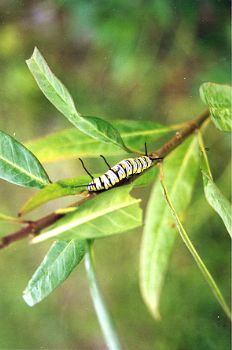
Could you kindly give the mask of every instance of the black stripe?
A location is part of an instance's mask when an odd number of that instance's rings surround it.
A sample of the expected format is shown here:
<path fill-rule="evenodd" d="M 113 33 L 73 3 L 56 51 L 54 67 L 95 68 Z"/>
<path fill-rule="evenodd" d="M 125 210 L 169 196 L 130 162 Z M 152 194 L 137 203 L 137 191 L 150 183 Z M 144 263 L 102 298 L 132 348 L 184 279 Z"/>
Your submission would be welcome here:
<path fill-rule="evenodd" d="M 138 164 L 137 171 L 138 173 L 139 167 L 139 163 L 141 166 L 141 164 L 138 158 L 135 158 L 136 163 Z"/>
<path fill-rule="evenodd" d="M 109 180 L 113 187 L 114 185 L 115 187 L 115 183 L 113 184 L 111 180 L 110 175 L 107 174 L 107 176 L 105 172 L 105 174 Z M 115 174 L 112 170 L 111 168 L 107 171 L 111 171 Z"/>
<path fill-rule="evenodd" d="M 124 161 L 129 165 L 130 169 L 131 168 L 133 174 L 133 167 L 129 161 L 127 160 Z M 130 176 L 128 172 L 127 175 L 128 178 Z"/>
<path fill-rule="evenodd" d="M 145 157 L 142 157 L 146 165 L 147 168 L 149 165 Z"/>
<path fill-rule="evenodd" d="M 139 158 L 137 158 L 137 161 L 140 165 L 141 166 L 139 170 L 140 170 L 140 173 L 144 171 L 144 167 Z"/>
<path fill-rule="evenodd" d="M 119 162 L 118 165 L 118 167 L 119 165 L 125 174 L 127 179 L 127 174 L 125 170 Z M 120 181 L 122 181 L 121 179 Z"/>
<path fill-rule="evenodd" d="M 147 163 L 145 159 L 143 158 L 145 157 L 141 157 L 141 158 L 143 162 L 142 161 L 143 166 L 143 170 L 145 170 L 147 166 Z"/>
<path fill-rule="evenodd" d="M 101 179 L 101 177 L 99 177 L 99 180 L 102 188 L 103 187 L 105 190 L 105 187 Z"/>
<path fill-rule="evenodd" d="M 91 184 L 91 190 L 89 191 L 93 191 L 93 190 L 97 191 L 96 185 L 94 184 L 95 183 Z"/>
<path fill-rule="evenodd" d="M 110 170 L 114 173 L 119 181 L 120 183 L 120 179 L 117 172 L 115 172 L 117 171 L 111 168 Z"/>
<path fill-rule="evenodd" d="M 136 161 L 136 158 L 133 159 L 132 172 L 134 174 L 136 174 L 138 167 L 138 165 Z M 136 165 L 136 169 L 135 170 L 134 162 L 135 162 L 137 166 Z"/>
<path fill-rule="evenodd" d="M 107 177 L 112 187 L 114 186 L 111 181 L 110 176 L 109 178 L 108 174 L 105 173 L 104 175 Z"/>

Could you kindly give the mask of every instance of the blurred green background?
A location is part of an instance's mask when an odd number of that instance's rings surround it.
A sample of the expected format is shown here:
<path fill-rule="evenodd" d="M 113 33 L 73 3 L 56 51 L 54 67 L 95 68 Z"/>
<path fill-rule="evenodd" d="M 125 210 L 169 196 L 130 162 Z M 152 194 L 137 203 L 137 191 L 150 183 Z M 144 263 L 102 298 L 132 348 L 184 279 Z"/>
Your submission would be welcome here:
<path fill-rule="evenodd" d="M 70 90 L 81 113 L 85 115 L 94 115 L 109 119 L 129 119 L 157 121 L 166 124 L 180 123 L 197 115 L 205 108 L 200 100 L 198 90 L 201 83 L 207 81 L 229 84 L 230 70 L 230 38 L 229 1 L 204 0 L 200 1 L 161 0 L 153 1 L 126 0 L 90 1 L 79 0 L 55 1 L 23 1 L 0 0 L 0 128 L 22 142 L 71 126 L 44 97 L 36 85 L 24 61 L 31 56 L 34 46 L 38 47 L 51 67 Z M 138 284 L 138 268 L 141 233 L 142 229 L 119 236 L 97 241 L 95 246 L 98 277 L 108 304 L 114 318 L 125 349 L 191 350 L 196 349 L 230 349 L 230 330 L 229 323 L 212 295 L 189 254 L 179 238 L 173 254 L 161 303 L 162 321 L 155 322 L 146 309 L 141 299 Z M 75 270 L 67 281 L 42 303 L 30 309 L 20 296 L 29 279 L 49 247 L 49 243 L 36 246 L 29 246 L 27 241 L 22 241 L 0 252 L 0 349 L 106 349 L 96 319 L 89 295 L 83 264 Z M 230 249 L 229 238 L 221 221 L 207 204 L 202 194 L 202 183 L 199 175 L 191 206 L 188 212 L 186 227 L 197 248 L 228 300 L 230 296 Z M 229 164 L 230 160 L 229 137 L 210 126 L 205 135 L 206 145 L 214 176 L 220 188 L 228 197 L 230 190 Z M 0 212 L 13 215 L 33 192 L 0 181 Z M 78 162 L 74 160 L 45 166 L 52 179 L 76 176 L 82 172 Z M 29 217 L 37 217 L 43 213 L 57 208 L 61 201 L 57 201 Z M 102 162 L 95 159 L 88 162 L 98 172 L 103 169 Z M 13 227 L 1 224 L 0 236 L 12 231 Z M 137 192 L 146 202 L 149 190 Z"/>

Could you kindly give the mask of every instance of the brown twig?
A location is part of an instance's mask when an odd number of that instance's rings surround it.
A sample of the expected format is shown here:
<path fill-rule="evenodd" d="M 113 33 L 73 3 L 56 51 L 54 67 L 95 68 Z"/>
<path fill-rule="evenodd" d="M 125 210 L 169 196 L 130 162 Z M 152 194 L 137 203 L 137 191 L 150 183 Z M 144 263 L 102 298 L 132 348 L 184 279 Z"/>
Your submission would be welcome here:
<path fill-rule="evenodd" d="M 1 237 L 0 244 L 0 249 L 1 249 L 7 246 L 13 242 L 24 238 L 25 237 L 29 236 L 31 234 L 36 235 L 40 233 L 43 229 L 49 226 L 65 215 L 66 214 L 58 214 L 54 212 L 38 220 L 34 221 L 29 221 L 27 222 L 27 226 L 17 231 L 2 238 Z M 84 203 L 86 201 L 94 197 L 94 194 L 87 193 L 87 195 L 83 198 L 77 202 L 71 204 L 70 206 L 77 207 Z"/>
<path fill-rule="evenodd" d="M 159 149 L 149 155 L 154 160 L 158 158 L 164 158 L 179 145 L 190 135 L 197 129 L 200 128 L 203 123 L 209 116 L 209 111 L 206 111 L 200 115 L 196 118 L 188 122 L 167 142 Z M 35 221 L 28 221 L 26 226 L 15 232 L 4 237 L 0 241 L 0 249 L 1 249 L 16 241 L 28 236 L 31 234 L 35 235 L 40 233 L 44 229 L 54 223 L 66 214 L 59 214 L 54 212 L 42 218 Z M 94 198 L 95 194 L 87 192 L 85 197 L 79 201 L 70 205 L 71 206 L 79 206 L 89 199 Z"/>
<path fill-rule="evenodd" d="M 206 111 L 194 119 L 187 122 L 185 126 L 183 128 L 176 132 L 174 136 L 166 143 L 162 146 L 158 150 L 151 154 L 151 158 L 155 159 L 159 157 L 164 158 L 172 151 L 178 146 L 190 135 L 203 124 L 203 123 L 209 116 L 209 112 L 207 109 Z"/>

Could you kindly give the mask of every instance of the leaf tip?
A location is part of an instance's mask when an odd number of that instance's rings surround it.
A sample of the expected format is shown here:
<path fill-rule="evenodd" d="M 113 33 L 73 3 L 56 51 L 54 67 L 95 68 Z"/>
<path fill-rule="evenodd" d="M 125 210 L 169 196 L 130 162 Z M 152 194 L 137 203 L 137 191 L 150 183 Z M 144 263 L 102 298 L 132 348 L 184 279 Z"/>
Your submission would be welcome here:
<path fill-rule="evenodd" d="M 160 321 L 161 319 L 161 317 L 159 309 L 159 304 L 158 300 L 157 302 L 154 302 L 154 299 L 152 305 L 151 303 L 147 304 L 149 310 L 151 314 L 156 321 Z"/>
<path fill-rule="evenodd" d="M 26 60 L 26 64 L 29 66 L 30 63 L 33 59 L 35 57 L 40 53 L 37 47 L 35 46 L 32 54 L 31 57 Z"/>
<path fill-rule="evenodd" d="M 31 307 L 35 305 L 35 303 L 30 292 L 29 293 L 27 289 L 26 288 L 23 292 L 22 296 L 26 304 Z"/>

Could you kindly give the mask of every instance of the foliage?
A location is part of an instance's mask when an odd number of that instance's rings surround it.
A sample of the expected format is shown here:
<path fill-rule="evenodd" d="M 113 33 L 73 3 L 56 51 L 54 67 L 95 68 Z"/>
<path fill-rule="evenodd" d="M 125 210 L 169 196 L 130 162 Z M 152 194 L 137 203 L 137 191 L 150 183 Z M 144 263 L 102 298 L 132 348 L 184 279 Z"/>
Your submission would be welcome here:
<path fill-rule="evenodd" d="M 23 145 L 18 142 L 12 137 L 8 135 L 1 131 L 0 134 L 0 178 L 20 186 L 39 188 L 43 188 L 47 184 L 50 182 L 50 181 L 44 169 L 36 157 L 27 149 Z"/>
<path fill-rule="evenodd" d="M 66 129 L 60 132 L 49 134 L 47 136 L 28 142 L 26 145 L 36 156 L 41 162 L 53 162 L 65 159 L 72 159 L 78 157 L 83 157 L 90 158 L 99 157 L 103 152 L 105 156 L 118 156 L 124 154 L 123 150 L 117 147 L 112 143 L 103 143 L 96 140 L 81 132 L 77 129 Z M 141 145 L 144 145 L 145 142 L 149 142 L 157 140 L 161 137 L 169 134 L 177 127 L 167 127 L 159 123 L 147 121 L 140 122 L 135 120 L 118 120 L 111 123 L 120 132 L 121 136 L 125 142 L 130 148 L 141 149 Z"/>
<path fill-rule="evenodd" d="M 33 305 L 41 300 L 66 279 L 75 266 L 79 264 L 84 254 L 84 240 L 104 237 L 129 230 L 141 225 L 141 210 L 137 204 L 141 201 L 130 196 L 133 185 L 129 185 L 103 192 L 79 206 L 78 201 L 75 207 L 60 219 L 50 226 L 41 234 L 33 239 L 35 243 L 52 238 L 56 238 L 60 240 L 55 243 L 29 283 L 24 293 L 24 299 L 29 305 Z M 165 163 L 165 185 L 171 189 L 170 196 L 164 190 L 169 207 L 173 209 L 171 201 L 175 203 L 175 223 L 161 194 L 158 179 L 156 182 L 149 201 L 142 244 L 140 273 L 142 294 L 150 310 L 155 317 L 159 318 L 159 300 L 175 238 L 175 228 L 182 227 L 179 222 L 178 216 L 184 217 L 186 209 L 190 202 L 198 167 L 197 140 L 192 139 L 177 148 Z M 2 132 L 1 162 L 3 163 L 1 175 L 4 179 L 19 185 L 38 187 L 46 187 L 22 206 L 21 215 L 55 198 L 81 193 L 86 189 L 87 177 L 82 177 L 75 179 L 60 180 L 56 183 L 45 186 L 49 181 L 45 171 L 35 156 L 23 146 L 11 137 Z M 51 71 L 37 48 L 27 63 L 39 86 L 45 95 L 65 117 L 80 130 L 100 142 L 108 142 L 121 147 L 126 151 L 130 151 L 125 145 L 118 130 L 109 123 L 100 118 L 90 117 L 83 117 L 77 112 L 71 96 L 66 88 Z M 229 205 L 213 182 L 202 140 L 200 137 L 200 144 L 203 155 L 203 165 L 202 169 L 206 198 L 224 220 L 229 231 L 231 226 L 229 211 Z M 221 125 L 228 125 L 228 119 L 232 117 L 227 111 L 229 100 L 228 87 L 222 89 L 216 84 L 203 84 L 200 91 L 208 104 L 213 118 L 217 115 L 220 119 Z M 153 124 L 151 129 L 145 124 L 138 130 L 130 128 L 126 135 L 130 137 L 136 134 L 158 136 L 171 130 L 157 124 Z M 71 130 L 55 138 L 55 142 L 50 142 L 54 137 L 45 138 L 45 143 L 56 150 L 63 137 L 67 137 L 72 142 L 73 134 Z M 33 145 L 39 149 L 44 141 L 41 140 Z M 126 124 L 122 120 L 121 127 L 126 133 Z M 214 293 L 215 286 L 210 284 Z M 186 232 L 181 228 L 181 233 Z"/>
<path fill-rule="evenodd" d="M 149 150 L 154 150 L 162 141 L 159 128 L 154 125 L 154 120 L 171 123 L 199 112 L 200 100 L 197 95 L 197 87 L 204 81 L 226 82 L 228 72 L 226 56 L 226 22 L 223 17 L 226 6 L 215 1 L 207 4 L 191 1 L 178 7 L 178 1 L 150 1 L 146 4 L 123 2 L 110 1 L 100 4 L 70 1 L 49 3 L 51 12 L 46 13 L 46 6 L 28 4 L 26 9 L 22 7 L 23 17 L 17 26 L 15 12 L 13 17 L 7 12 L 8 24 L 3 24 L 0 36 L 1 76 L 5 89 L 1 91 L 1 102 L 2 128 L 18 139 L 28 139 L 29 135 L 40 135 L 65 125 L 66 121 L 55 117 L 56 111 L 42 98 L 29 74 L 25 74 L 22 56 L 27 57 L 34 42 L 39 42 L 40 47 L 72 92 L 73 99 L 84 114 L 102 115 L 107 121 L 111 117 L 126 119 L 120 130 L 120 120 L 109 121 L 119 132 L 126 146 L 132 149 L 143 151 L 145 140 L 150 143 Z M 133 242 L 137 242 L 136 235 L 130 235 L 130 240 L 125 235 L 98 242 L 93 248 L 100 249 L 99 259 L 102 263 L 102 283 L 108 288 L 104 272 L 108 277 L 111 270 L 115 277 L 111 280 L 119 298 L 123 295 L 124 303 L 116 307 L 111 303 L 122 323 L 122 330 L 134 349 L 136 340 L 145 348 L 152 340 L 152 333 L 158 348 L 199 348 L 224 347 L 225 323 L 217 307 L 198 281 L 193 268 L 191 272 L 183 250 L 178 249 L 174 255 L 161 297 L 161 311 L 163 322 L 154 326 L 137 299 L 138 309 L 134 310 L 134 301 L 137 296 L 135 282 L 131 286 L 125 266 L 136 259 L 138 248 Z M 30 312 L 30 323 L 36 320 L 36 315 L 44 314 L 43 330 L 31 331 L 31 348 L 45 338 L 44 328 L 49 330 L 48 340 L 51 347 L 61 348 L 62 335 L 57 329 L 63 329 L 65 346 L 74 347 L 70 340 L 80 333 L 82 322 L 80 306 L 78 330 L 73 315 L 75 306 L 82 303 L 82 296 L 87 291 L 81 286 L 74 297 L 70 291 L 75 275 L 54 296 Z M 81 157 L 95 158 L 102 154 L 107 156 L 126 157 L 124 150 L 113 143 L 106 143 L 92 138 L 78 129 L 68 129 L 25 144 L 42 163 Z M 225 239 L 220 233 L 223 227 L 203 198 L 195 216 L 184 223 L 199 251 L 205 249 L 205 261 L 212 271 L 217 274 L 219 262 L 226 268 Z M 15 285 L 20 286 L 20 278 L 26 279 L 28 275 L 27 267 L 33 260 L 33 267 L 39 259 L 35 256 L 43 251 L 43 246 L 30 247 L 33 255 L 26 250 L 17 249 L 6 251 L 6 263 L 2 268 L 2 277 L 10 287 L 2 289 L 6 320 L 12 329 L 12 315 L 17 315 L 13 321 L 22 324 L 21 320 L 27 308 L 15 297 L 15 311 L 10 311 L 10 306 L 3 294 L 16 295 Z M 210 137 L 206 138 L 215 183 L 227 194 L 226 181 L 222 182 L 221 175 L 224 169 L 226 138 L 215 131 L 217 147 L 212 143 Z M 76 190 L 73 186 L 81 177 L 68 181 L 65 177 L 79 176 L 79 168 L 75 168 L 75 175 L 71 174 L 66 170 L 72 162 L 63 162 L 48 167 L 51 177 L 72 186 L 59 188 L 58 193 L 73 195 Z M 69 307 L 69 322 L 65 323 L 69 333 L 56 321 L 61 317 L 51 318 L 53 310 L 59 309 L 64 299 L 62 292 Z M 121 268 L 126 278 L 117 283 L 114 269 L 112 242 L 119 242 L 121 263 L 116 272 Z M 57 183 L 47 185 L 35 194 L 47 200 L 53 200 Z M 24 327 L 13 327 L 18 345 L 30 340 Z M 136 328 L 135 315 L 140 315 L 143 319 L 139 340 L 129 334 Z M 14 270 L 9 265 L 18 266 L 20 253 L 22 269 L 15 282 Z M 200 190 L 195 184 L 190 209 L 196 207 L 196 195 Z M 217 278 L 225 292 L 226 278 L 219 272 Z M 7 333 L 2 326 L 0 345 L 5 348 L 4 339 Z M 145 189 L 133 192 L 144 198 L 150 191 Z M 148 186 L 147 173 L 136 179 Z M 12 337 L 8 336 L 7 346 L 15 347 Z M 132 138 L 124 135 L 126 126 L 132 134 Z M 157 171 L 155 167 L 149 181 L 153 181 Z M 184 317 L 191 312 L 187 328 Z M 201 292 L 192 297 L 192 287 Z M 42 196 L 45 189 L 51 189 L 51 194 Z M 160 126 L 166 130 L 163 135 L 167 135 L 171 128 Z M 93 165 L 98 167 L 102 165 L 93 159 Z M 198 231 L 194 231 L 195 221 L 198 221 Z M 7 269 L 13 278 L 5 277 Z M 147 126 L 144 118 L 152 118 Z M 91 330 L 91 321 L 84 322 Z M 12 198 L 16 197 L 12 185 Z M 112 294 L 112 300 L 116 300 L 116 294 Z M 57 299 L 57 308 L 52 305 Z M 26 28 L 26 39 L 22 32 Z M 164 162 L 165 167 L 171 154 Z M 81 267 L 77 272 L 80 279 Z M 28 256 L 29 264 L 24 264 Z M 215 321 L 214 315 L 221 317 Z M 2 200 L 2 212 L 5 205 Z M 128 287 L 125 294 L 125 282 Z M 135 120 L 128 120 L 132 115 Z M 19 121 L 21 127 L 16 129 Z M 140 133 L 144 127 L 145 133 Z M 151 134 L 145 132 L 153 130 Z"/>
<path fill-rule="evenodd" d="M 142 244 L 141 248 L 140 275 L 140 282 L 142 294 L 149 309 L 155 318 L 159 319 L 159 302 L 165 277 L 168 267 L 171 254 L 173 249 L 176 236 L 176 226 L 174 221 L 169 213 L 160 188 L 159 179 L 157 179 L 152 190 L 146 213 Z M 190 202 L 197 174 L 199 161 L 198 160 L 197 144 L 195 138 L 181 146 L 164 162 L 167 185 L 170 189 L 170 195 L 180 216 L 184 216 L 186 210 Z"/>
<path fill-rule="evenodd" d="M 79 264 L 85 254 L 85 242 L 74 239 L 69 241 L 58 241 L 54 242 L 49 251 L 33 276 L 23 294 L 24 299 L 28 305 L 32 306 L 41 301 L 65 280 L 76 266 Z"/>
<path fill-rule="evenodd" d="M 231 120 L 232 110 L 231 97 L 232 99 L 231 91 L 231 87 L 227 85 L 222 85 L 210 83 L 204 83 L 200 89 L 200 94 L 202 99 L 209 108 L 211 113 L 212 119 L 215 124 L 217 128 L 223 131 L 232 132 L 232 127 Z"/>
<path fill-rule="evenodd" d="M 228 232 L 232 239 L 231 205 L 225 196 L 223 195 L 214 182 L 213 179 L 206 153 L 202 137 L 199 130 L 198 134 L 199 146 L 200 146 L 202 162 L 201 163 L 201 169 L 203 178 L 204 190 L 206 198 L 209 203 L 222 219 L 226 227 Z"/>
<path fill-rule="evenodd" d="M 82 239 L 90 239 L 106 237 L 113 234 L 120 233 L 142 225 L 142 219 L 141 210 L 138 204 L 141 201 L 132 197 L 129 194 L 133 186 L 126 186 L 124 187 L 104 192 L 101 194 L 83 204 L 79 208 L 78 203 L 76 209 L 59 220 L 51 226 L 43 233 L 33 239 L 34 243 L 56 237 L 67 240 L 75 238 Z"/>
<path fill-rule="evenodd" d="M 26 62 L 37 83 L 41 90 L 50 101 L 68 120 L 84 133 L 100 141 L 112 143 L 126 150 L 128 150 L 123 141 L 118 131 L 108 122 L 102 119 L 95 117 L 82 117 L 80 113 L 76 109 L 72 98 L 65 86 L 60 82 L 52 72 L 37 48 L 35 48 L 32 57 Z"/>

